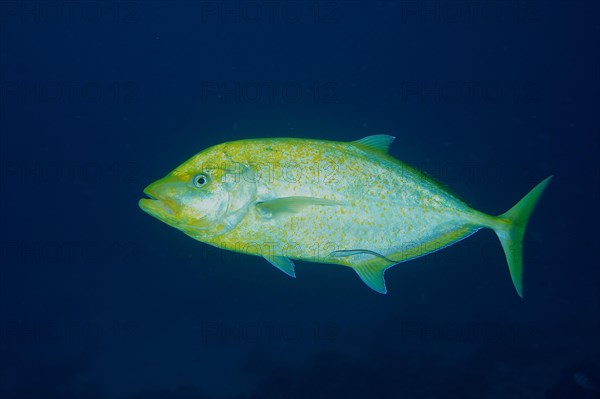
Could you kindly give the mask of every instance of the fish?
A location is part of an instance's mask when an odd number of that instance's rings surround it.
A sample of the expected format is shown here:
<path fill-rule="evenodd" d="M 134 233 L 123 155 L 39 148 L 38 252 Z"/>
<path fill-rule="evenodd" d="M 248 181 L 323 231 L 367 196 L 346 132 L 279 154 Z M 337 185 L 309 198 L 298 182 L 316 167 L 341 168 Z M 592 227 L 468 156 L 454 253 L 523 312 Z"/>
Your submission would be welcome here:
<path fill-rule="evenodd" d="M 461 241 L 483 228 L 493 229 L 504 251 L 513 285 L 518 295 L 523 298 L 523 239 L 530 215 L 553 176 L 549 176 L 538 184 L 506 213 L 494 216 L 474 209 L 443 185 L 424 173 L 400 161 L 388 153 L 394 136 L 379 134 L 348 142 L 283 137 L 236 140 L 215 145 L 196 154 L 162 178 L 144 188 L 145 197 L 139 200 L 140 209 L 198 241 L 226 250 L 263 257 L 271 264 L 291 277 L 296 277 L 294 260 L 351 267 L 368 287 L 381 294 L 387 293 L 384 273 L 390 267 L 434 252 Z"/>
<path fill-rule="evenodd" d="M 562 399 L 566 398 L 573 399 L 585 399 L 600 398 L 600 368 L 594 359 L 589 357 L 564 370 L 563 374 L 553 386 L 545 392 L 545 398 L 550 399 Z"/>

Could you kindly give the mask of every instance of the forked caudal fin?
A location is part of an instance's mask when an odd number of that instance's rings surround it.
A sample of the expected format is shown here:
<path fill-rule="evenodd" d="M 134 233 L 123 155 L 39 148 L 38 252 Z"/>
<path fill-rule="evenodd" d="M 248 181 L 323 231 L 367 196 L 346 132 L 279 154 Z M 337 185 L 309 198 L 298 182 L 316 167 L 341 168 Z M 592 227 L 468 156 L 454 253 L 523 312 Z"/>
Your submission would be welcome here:
<path fill-rule="evenodd" d="M 495 218 L 490 227 L 494 230 L 500 241 L 504 251 L 513 283 L 517 292 L 522 299 L 523 296 L 522 280 L 523 270 L 522 258 L 523 246 L 523 238 L 529 218 L 535 207 L 541 195 L 553 176 L 550 176 L 535 186 L 532 190 L 507 212 Z"/>
<path fill-rule="evenodd" d="M 522 258 L 523 238 L 529 218 L 544 190 L 552 178 L 551 175 L 536 186 L 509 211 L 499 216 L 491 216 L 479 213 L 480 217 L 472 226 L 457 230 L 446 236 L 441 237 L 433 248 L 440 249 L 466 237 L 483 227 L 492 228 L 498 237 L 504 250 L 513 284 L 519 296 L 523 297 L 522 279 L 523 271 Z M 363 281 L 372 289 L 384 295 L 387 291 L 385 285 L 384 274 L 385 270 L 397 263 L 424 255 L 424 253 L 402 259 L 392 259 L 368 250 L 360 249 L 358 250 L 345 250 L 332 252 L 329 256 L 338 257 L 352 256 L 360 253 L 373 255 L 373 257 L 388 261 L 383 263 L 368 263 L 352 266 Z"/>

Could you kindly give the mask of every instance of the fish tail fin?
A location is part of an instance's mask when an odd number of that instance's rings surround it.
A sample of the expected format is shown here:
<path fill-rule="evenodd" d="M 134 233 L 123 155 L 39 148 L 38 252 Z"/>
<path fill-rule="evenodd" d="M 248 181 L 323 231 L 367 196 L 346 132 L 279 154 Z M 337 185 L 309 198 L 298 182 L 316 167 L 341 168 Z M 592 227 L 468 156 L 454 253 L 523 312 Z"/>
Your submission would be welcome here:
<path fill-rule="evenodd" d="M 523 239 L 528 221 L 539 199 L 553 176 L 549 176 L 537 185 L 515 205 L 508 211 L 494 218 L 490 226 L 495 232 L 500 241 L 504 251 L 508 265 L 513 284 L 519 296 L 523 298 L 522 276 L 523 274 L 522 255 Z"/>

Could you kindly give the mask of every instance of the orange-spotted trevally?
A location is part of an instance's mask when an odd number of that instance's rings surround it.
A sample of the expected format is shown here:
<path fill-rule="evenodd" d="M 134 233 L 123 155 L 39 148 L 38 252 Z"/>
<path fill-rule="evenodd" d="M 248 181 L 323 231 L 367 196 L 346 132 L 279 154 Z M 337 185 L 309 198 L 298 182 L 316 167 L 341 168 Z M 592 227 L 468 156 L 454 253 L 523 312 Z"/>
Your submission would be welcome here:
<path fill-rule="evenodd" d="M 351 143 L 308 139 L 284 138 L 252 139 L 222 143 L 202 151 L 144 190 L 148 198 L 140 199 L 139 206 L 151 215 L 197 240 L 225 249 L 264 257 L 272 264 L 289 275 L 295 277 L 293 259 L 352 267 L 369 287 L 380 293 L 386 293 L 384 271 L 393 265 L 425 255 L 460 241 L 482 228 L 489 228 L 495 231 L 504 250 L 513 283 L 518 294 L 522 297 L 522 242 L 528 219 L 551 177 L 542 181 L 512 208 L 499 216 L 492 216 L 473 209 L 431 178 L 388 155 L 388 148 L 394 138 L 387 135 L 373 135 Z"/>

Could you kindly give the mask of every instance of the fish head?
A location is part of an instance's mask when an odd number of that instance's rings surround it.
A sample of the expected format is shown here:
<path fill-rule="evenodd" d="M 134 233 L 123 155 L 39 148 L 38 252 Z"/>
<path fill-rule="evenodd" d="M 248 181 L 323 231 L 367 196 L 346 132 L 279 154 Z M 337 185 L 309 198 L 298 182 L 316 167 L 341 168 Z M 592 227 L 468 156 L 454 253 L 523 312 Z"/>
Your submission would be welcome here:
<path fill-rule="evenodd" d="M 144 198 L 139 201 L 140 208 L 152 216 L 171 226 L 176 228 L 197 239 L 204 240 L 214 236 L 220 235 L 234 228 L 246 214 L 249 206 L 254 200 L 256 192 L 256 183 L 242 178 L 240 172 L 244 166 L 232 164 L 219 153 L 215 155 L 213 150 L 208 153 L 200 153 L 177 168 L 163 178 L 156 181 L 145 188 L 144 192 L 148 198 Z"/>

